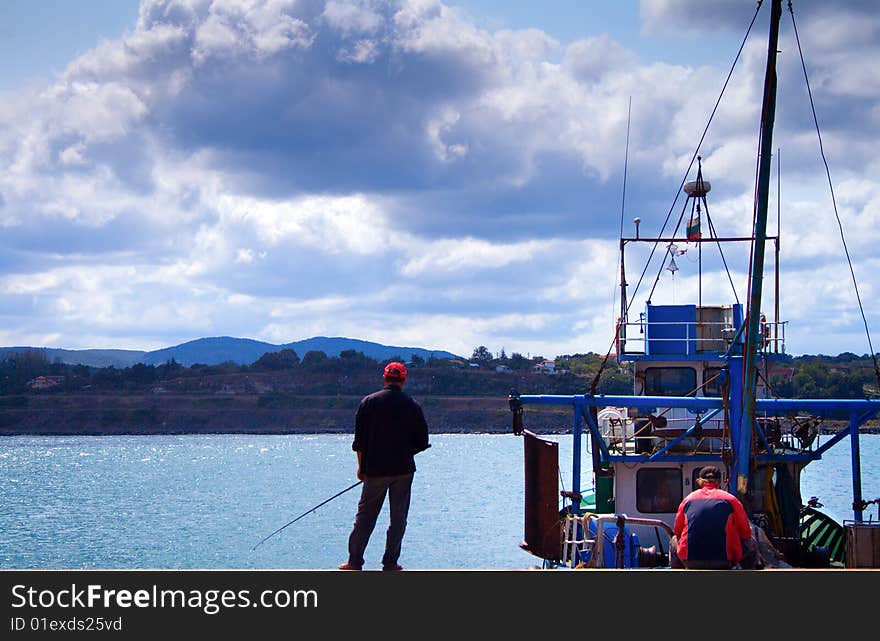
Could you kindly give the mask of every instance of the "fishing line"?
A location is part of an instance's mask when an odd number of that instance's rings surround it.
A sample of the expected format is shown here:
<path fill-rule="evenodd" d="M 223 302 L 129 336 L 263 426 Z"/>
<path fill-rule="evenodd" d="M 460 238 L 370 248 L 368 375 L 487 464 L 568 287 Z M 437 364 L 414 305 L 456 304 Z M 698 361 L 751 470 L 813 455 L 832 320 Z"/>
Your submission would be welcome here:
<path fill-rule="evenodd" d="M 322 506 L 363 483 L 364 482 L 360 480 L 355 483 L 322 502 L 276 530 L 264 538 L 252 548 L 253 552 L 257 547 L 270 538 L 281 531 Z"/>

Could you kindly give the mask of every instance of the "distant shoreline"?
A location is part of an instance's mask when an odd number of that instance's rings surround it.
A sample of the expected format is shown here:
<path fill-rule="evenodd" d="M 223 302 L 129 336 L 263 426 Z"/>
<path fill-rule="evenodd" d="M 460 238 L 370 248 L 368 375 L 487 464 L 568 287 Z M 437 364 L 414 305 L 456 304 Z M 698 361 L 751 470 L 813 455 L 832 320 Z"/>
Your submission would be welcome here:
<path fill-rule="evenodd" d="M 168 394 L 40 394 L 0 397 L 0 435 L 57 436 L 229 434 L 353 434 L 355 412 L 362 396 L 355 394 L 342 395 L 231 393 L 216 393 L 209 393 Z M 512 434 L 512 416 L 506 396 L 437 396 L 425 394 L 417 396 L 432 434 Z M 522 427 L 534 433 L 561 435 L 572 433 L 571 406 L 551 406 L 540 408 L 525 408 Z M 847 427 L 848 422 L 827 420 L 818 426 L 821 434 L 834 434 Z M 860 431 L 869 434 L 880 434 L 880 420 L 871 420 Z"/>
<path fill-rule="evenodd" d="M 282 430 L 249 429 L 219 431 L 213 430 L 186 431 L 182 430 L 155 430 L 133 429 L 79 431 L 75 432 L 67 431 L 0 431 L 0 438 L 20 436 L 172 436 L 199 435 L 325 435 L 346 435 L 353 436 L 353 430 L 302 428 L 291 428 Z M 465 434 L 498 435 L 513 434 L 512 429 L 468 429 L 464 428 L 456 429 L 447 427 L 439 431 L 430 431 L 430 435 L 456 435 Z M 536 434 L 565 436 L 573 434 L 571 428 L 536 428 L 528 430 Z M 860 434 L 880 435 L 880 427 L 862 427 Z M 835 435 L 839 430 L 823 428 L 820 432 L 821 435 Z"/>
<path fill-rule="evenodd" d="M 361 396 L 302 396 L 267 400 L 259 395 L 201 396 L 102 396 L 97 398 L 85 396 L 46 395 L 28 398 L 22 406 L 0 407 L 0 435 L 60 436 L 65 435 L 93 436 L 108 435 L 257 434 L 353 434 L 355 413 Z M 419 398 L 431 433 L 473 433 L 496 434 L 512 433 L 512 417 L 506 397 L 431 397 Z M 571 431 L 569 408 L 556 411 L 528 412 L 526 428 L 537 433 L 562 433 Z"/>
<path fill-rule="evenodd" d="M 270 436 L 276 435 L 280 436 L 295 435 L 311 436 L 322 435 L 353 436 L 353 433 L 322 431 L 306 431 L 270 432 L 249 431 L 233 432 L 116 432 L 90 433 L 50 433 L 46 432 L 38 433 L 0 433 L 0 439 L 17 437 L 21 436 L 36 437 L 86 436 L 91 437 L 120 436 L 210 436 L 233 435 Z M 430 432 L 431 436 L 470 434 L 475 435 L 489 435 L 498 436 L 509 435 L 513 436 L 513 432 L 491 431 L 453 431 L 448 430 L 440 432 Z M 558 435 L 562 436 L 571 434 L 571 432 L 537 431 L 533 433 L 547 436 Z"/>

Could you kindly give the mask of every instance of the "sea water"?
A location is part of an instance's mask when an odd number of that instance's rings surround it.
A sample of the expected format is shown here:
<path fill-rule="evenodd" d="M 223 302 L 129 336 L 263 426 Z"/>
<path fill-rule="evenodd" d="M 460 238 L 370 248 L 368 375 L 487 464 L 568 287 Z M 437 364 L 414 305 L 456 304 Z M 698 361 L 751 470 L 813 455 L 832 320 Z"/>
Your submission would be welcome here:
<path fill-rule="evenodd" d="M 0 568 L 75 569 L 331 569 L 346 559 L 346 547 L 360 488 L 344 493 L 256 546 L 264 537 L 356 482 L 356 460 L 349 435 L 154 435 L 150 436 L 10 437 L 0 438 Z M 523 440 L 512 435 L 432 434 L 432 448 L 419 455 L 401 563 L 411 569 L 522 569 L 541 562 L 518 548 L 523 533 Z M 824 511 L 839 521 L 851 518 L 850 444 L 847 438 L 803 471 L 802 497 L 818 496 Z M 880 435 L 860 436 L 863 496 L 870 501 L 880 494 Z M 366 552 L 366 567 L 379 567 L 388 520 L 386 504 Z M 571 489 L 571 435 L 547 437 L 560 443 L 561 487 Z M 584 438 L 582 489 L 590 486 L 589 460 Z M 876 505 L 865 513 L 877 520 Z"/>

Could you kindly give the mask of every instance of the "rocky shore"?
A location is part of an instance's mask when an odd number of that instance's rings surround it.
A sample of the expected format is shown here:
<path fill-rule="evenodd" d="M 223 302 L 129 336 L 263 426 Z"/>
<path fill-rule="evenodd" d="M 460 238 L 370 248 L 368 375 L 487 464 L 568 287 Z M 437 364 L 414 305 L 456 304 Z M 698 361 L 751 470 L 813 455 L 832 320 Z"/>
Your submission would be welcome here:
<path fill-rule="evenodd" d="M 139 396 L 135 395 L 45 395 L 35 396 L 6 397 L 0 405 L 0 435 L 73 435 L 243 433 L 263 434 L 352 433 L 354 415 L 361 396 L 293 396 L 284 398 L 255 395 L 210 396 L 186 395 Z M 511 417 L 506 398 L 474 397 L 419 397 L 432 433 L 507 433 L 512 431 Z M 538 433 L 565 433 L 571 430 L 569 410 L 527 411 L 525 423 L 527 428 Z"/>
<path fill-rule="evenodd" d="M 137 395 L 51 394 L 0 397 L 0 435 L 68 435 L 244 433 L 267 434 L 352 433 L 354 416 L 360 395 L 160 394 Z M 511 415 L 506 397 L 452 396 L 425 396 L 419 398 L 432 433 L 508 433 L 512 431 Z M 523 426 L 536 433 L 557 434 L 571 433 L 571 415 L 568 407 L 538 409 L 526 407 Z M 820 428 L 821 433 L 833 433 L 846 426 L 845 422 L 826 421 Z M 874 421 L 862 427 L 862 433 L 880 433 L 880 425 Z"/>

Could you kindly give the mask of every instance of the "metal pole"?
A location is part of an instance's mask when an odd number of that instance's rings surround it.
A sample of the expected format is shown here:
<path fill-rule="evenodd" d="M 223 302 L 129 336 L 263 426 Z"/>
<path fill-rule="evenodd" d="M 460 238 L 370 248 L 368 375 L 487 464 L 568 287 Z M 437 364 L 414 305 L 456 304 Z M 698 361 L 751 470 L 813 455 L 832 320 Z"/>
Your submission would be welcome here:
<path fill-rule="evenodd" d="M 745 499 L 749 489 L 751 461 L 751 444 L 754 421 L 757 377 L 757 349 L 764 263 L 770 175 L 772 164 L 772 140 L 776 101 L 776 66 L 779 26 L 782 10 L 782 0 L 773 0 L 771 16 L 767 63 L 764 88 L 761 127 L 760 155 L 754 237 L 754 249 L 751 270 L 751 289 L 749 293 L 749 309 L 747 318 L 746 347 L 744 357 L 744 380 L 743 413 L 736 453 L 737 463 L 736 491 L 740 499 Z"/>
<path fill-rule="evenodd" d="M 853 504 L 854 520 L 860 524 L 863 520 L 862 497 L 861 484 L 859 431 L 860 420 L 854 414 L 850 420 L 851 465 L 852 469 L 853 499 Z"/>
<path fill-rule="evenodd" d="M 621 290 L 620 299 L 620 317 L 618 323 L 617 357 L 619 358 L 621 354 L 625 351 L 627 314 L 627 299 L 626 288 L 627 286 L 625 274 L 625 260 L 624 256 L 625 250 L 625 241 L 621 238 L 620 245 L 620 286 Z"/>
<path fill-rule="evenodd" d="M 582 430 L 581 412 L 576 409 L 573 413 L 573 441 L 572 472 L 572 488 L 573 496 L 580 496 L 581 462 L 581 452 Z M 580 503 L 574 504 L 576 499 L 572 499 L 572 512 L 575 514 L 580 514 Z"/>
<path fill-rule="evenodd" d="M 780 353 L 779 345 L 780 301 L 779 302 L 780 288 L 780 253 L 779 240 L 777 236 L 775 243 L 775 294 L 774 298 L 775 302 L 774 319 L 774 352 Z"/>

